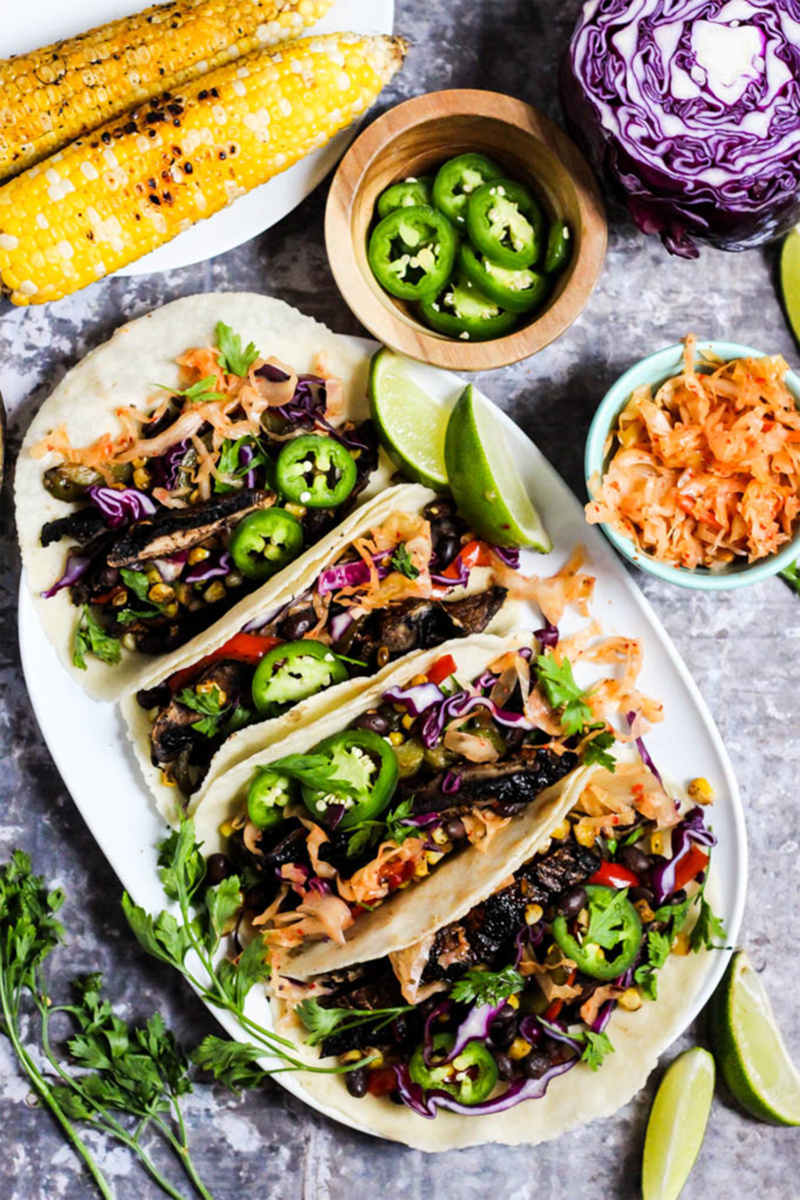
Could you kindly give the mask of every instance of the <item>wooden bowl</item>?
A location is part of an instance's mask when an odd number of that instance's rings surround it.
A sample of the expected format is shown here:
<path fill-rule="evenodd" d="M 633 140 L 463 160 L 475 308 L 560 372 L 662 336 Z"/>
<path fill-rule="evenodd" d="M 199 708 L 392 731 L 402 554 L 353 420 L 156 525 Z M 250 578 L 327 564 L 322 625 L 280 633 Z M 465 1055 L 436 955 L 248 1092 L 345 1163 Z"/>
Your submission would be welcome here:
<path fill-rule="evenodd" d="M 496 93 L 478 90 L 451 90 L 431 93 L 406 101 L 381 116 L 356 139 L 338 168 L 328 195 L 325 223 L 326 249 L 336 282 L 350 309 L 375 337 L 393 349 L 424 362 L 456 370 L 486 370 L 516 362 L 538 352 L 563 333 L 582 311 L 597 281 L 605 255 L 607 231 L 601 196 L 587 163 L 570 139 L 551 121 L 524 102 Z M 521 319 L 527 322 L 508 335 L 490 341 L 470 343 L 445 337 L 422 324 L 411 306 L 386 294 L 373 276 L 367 258 L 367 243 L 378 197 L 387 186 L 408 177 L 433 173 L 445 160 L 470 151 L 480 151 L 494 160 L 513 178 L 529 186 L 550 216 L 567 221 L 574 239 L 571 261 L 559 276 L 546 308 Z"/>

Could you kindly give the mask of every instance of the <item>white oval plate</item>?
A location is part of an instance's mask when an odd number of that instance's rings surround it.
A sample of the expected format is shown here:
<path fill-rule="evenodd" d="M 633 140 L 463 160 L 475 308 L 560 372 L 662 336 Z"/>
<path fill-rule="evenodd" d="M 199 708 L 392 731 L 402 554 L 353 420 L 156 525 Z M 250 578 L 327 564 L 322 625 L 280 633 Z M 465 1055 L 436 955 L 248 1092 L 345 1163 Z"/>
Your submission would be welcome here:
<path fill-rule="evenodd" d="M 657 617 L 599 531 L 586 525 L 581 505 L 534 444 L 501 409 L 494 412 L 506 432 L 512 455 L 553 539 L 554 549 L 546 556 L 527 554 L 527 571 L 548 576 L 561 567 L 579 543 L 586 549 L 587 569 L 598 578 L 591 612 L 602 621 L 603 632 L 642 638 L 645 664 L 639 681 L 644 692 L 664 702 L 665 720 L 647 735 L 647 745 L 656 763 L 667 764 L 667 774 L 679 784 L 697 775 L 709 779 L 717 791 L 712 820 L 719 842 L 713 861 L 720 908 L 730 945 L 736 944 L 744 907 L 747 875 L 746 832 L 738 787 L 725 747 L 695 684 Z M 61 668 L 57 655 L 40 627 L 24 584 L 20 594 L 20 642 L 23 667 L 34 709 L 51 754 L 82 815 L 125 888 L 139 904 L 156 913 L 165 905 L 156 867 L 154 846 L 166 831 L 136 767 L 120 715 L 114 706 L 93 702 Z M 413 362 L 410 366 L 420 384 L 441 403 L 453 405 L 464 383 L 451 373 Z M 709 954 L 706 977 L 694 1003 L 686 1009 L 684 1029 L 693 1021 L 713 992 L 727 964 L 727 953 Z M 267 1028 L 273 1027 L 266 997 L 252 990 L 247 1013 Z M 343 1116 L 308 1098 L 302 1086 L 285 1073 L 277 1077 L 290 1092 L 340 1122 Z M 248 1040 L 234 1020 L 211 1009 L 232 1037 Z M 540 628 L 542 615 L 531 606 L 521 627 Z M 567 634 L 583 623 L 581 618 L 564 617 L 559 628 Z M 350 338 L 369 357 L 378 345 L 365 339 Z M 593 679 L 579 664 L 577 675 L 584 687 Z M 360 1129 L 357 1120 L 343 1122 Z"/>
<path fill-rule="evenodd" d="M 119 275 L 134 276 L 184 267 L 219 255 L 266 231 L 297 207 L 333 168 L 357 132 L 358 123 L 339 133 L 327 144 L 276 177 L 235 201 L 232 205 L 184 232 L 168 243 L 115 273 Z M 8 4 L 0 25 L 0 57 L 23 53 L 148 7 L 152 0 L 76 0 L 65 6 L 50 0 L 26 0 L 19 4 Z M 389 34 L 393 31 L 394 0 L 336 0 L 326 16 L 306 32 L 310 34 L 334 32 L 378 33 Z"/>

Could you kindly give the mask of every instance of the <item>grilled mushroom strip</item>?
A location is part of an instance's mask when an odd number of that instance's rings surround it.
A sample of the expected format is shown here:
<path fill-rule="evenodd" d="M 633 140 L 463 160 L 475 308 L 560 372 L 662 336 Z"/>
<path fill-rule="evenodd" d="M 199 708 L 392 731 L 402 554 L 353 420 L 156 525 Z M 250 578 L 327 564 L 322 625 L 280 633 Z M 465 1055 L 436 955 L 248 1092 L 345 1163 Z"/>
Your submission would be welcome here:
<path fill-rule="evenodd" d="M 107 565 L 114 567 L 130 567 L 149 560 L 166 557 L 179 551 L 191 549 L 230 529 L 241 520 L 255 511 L 272 507 L 276 501 L 276 493 L 252 489 L 246 489 L 217 499 L 198 504 L 183 510 L 166 510 L 134 523 L 114 541 L 106 557 Z"/>

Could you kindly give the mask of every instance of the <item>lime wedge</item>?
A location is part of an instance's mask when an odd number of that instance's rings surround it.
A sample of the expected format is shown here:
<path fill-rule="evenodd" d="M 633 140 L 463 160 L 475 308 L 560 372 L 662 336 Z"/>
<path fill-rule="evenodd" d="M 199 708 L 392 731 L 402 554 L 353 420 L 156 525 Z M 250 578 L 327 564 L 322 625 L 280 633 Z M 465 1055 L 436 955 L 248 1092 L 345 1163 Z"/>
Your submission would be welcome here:
<path fill-rule="evenodd" d="M 446 490 L 448 485 L 444 461 L 444 443 L 449 411 L 425 391 L 411 375 L 407 359 L 383 347 L 371 360 L 368 389 L 371 409 L 381 443 L 394 463 L 408 478 L 437 490 Z"/>
<path fill-rule="evenodd" d="M 713 1096 L 715 1076 L 714 1060 L 706 1050 L 697 1047 L 680 1054 L 670 1066 L 660 1084 L 654 1100 L 647 1126 L 642 1167 L 642 1200 L 677 1200 L 687 1180 L 701 1148 Z"/>
<path fill-rule="evenodd" d="M 781 257 L 781 283 L 785 308 L 789 322 L 796 339 L 800 344 L 800 226 L 788 235 L 783 245 Z"/>
<path fill-rule="evenodd" d="M 794 1126 L 800 1125 L 800 1074 L 791 1059 L 778 1029 L 766 992 L 744 953 L 740 950 L 734 956 L 710 1006 L 710 1031 L 712 1047 L 725 1080 L 735 1098 L 756 1117 L 774 1124 Z"/>
<path fill-rule="evenodd" d="M 490 405 L 468 384 L 452 411 L 447 428 L 444 455 L 450 486 L 458 507 L 480 537 L 499 545 L 531 547 L 547 554 L 552 548 L 552 543 L 528 495 L 508 448 L 502 428 Z"/>

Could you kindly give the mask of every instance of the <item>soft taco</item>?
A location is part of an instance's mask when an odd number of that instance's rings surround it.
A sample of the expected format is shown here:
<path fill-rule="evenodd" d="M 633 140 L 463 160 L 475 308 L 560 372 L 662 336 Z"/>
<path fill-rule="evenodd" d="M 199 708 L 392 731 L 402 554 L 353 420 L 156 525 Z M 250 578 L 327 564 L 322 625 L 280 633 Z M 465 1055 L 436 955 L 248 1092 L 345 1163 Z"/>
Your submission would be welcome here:
<path fill-rule="evenodd" d="M 34 418 L 22 448 L 16 472 L 17 523 L 27 582 L 46 630 L 69 670 L 95 698 L 114 698 L 152 668 L 153 661 L 192 639 L 314 545 L 357 504 L 382 491 L 391 476 L 391 466 L 378 450 L 366 399 L 367 358 L 357 345 L 275 299 L 253 294 L 221 293 L 184 297 L 125 325 L 67 374 Z"/>
<path fill-rule="evenodd" d="M 292 960 L 286 976 L 272 975 L 276 1032 L 294 1040 L 308 1064 L 340 1072 L 300 1074 L 303 1089 L 323 1110 L 371 1132 L 425 1150 L 442 1150 L 489 1142 L 538 1144 L 592 1119 L 611 1115 L 640 1089 L 661 1053 L 680 1032 L 708 969 L 706 951 L 722 933 L 705 895 L 713 838 L 701 807 L 684 804 L 682 813 L 652 770 L 639 759 L 617 763 L 614 772 L 596 767 L 578 771 L 543 808 L 530 807 L 494 839 L 483 857 L 452 857 L 428 886 L 405 894 L 383 944 L 376 928 L 377 912 L 366 918 L 346 955 L 316 947 Z M 439 895 L 448 913 L 430 922 Z"/>
<path fill-rule="evenodd" d="M 173 815 L 180 806 L 193 807 L 211 780 L 308 717 L 297 705 L 316 693 L 324 693 L 313 710 L 317 719 L 369 684 L 378 672 L 412 651 L 428 650 L 448 640 L 483 633 L 507 633 L 514 628 L 519 605 L 509 597 L 515 578 L 522 587 L 531 582 L 515 571 L 519 561 L 510 552 L 477 540 L 450 500 L 417 484 L 394 487 L 356 511 L 301 559 L 203 635 L 161 663 L 122 704 L 141 766 L 163 812 Z"/>
<path fill-rule="evenodd" d="M 582 763 L 592 759 L 591 745 L 605 724 L 577 730 L 571 717 L 563 728 L 557 711 L 548 708 L 547 732 L 543 730 L 541 680 L 552 660 L 530 634 L 508 638 L 480 635 L 408 655 L 393 670 L 356 694 L 342 694 L 335 709 L 321 716 L 313 708 L 320 696 L 300 707 L 302 723 L 290 732 L 275 721 L 261 750 L 211 779 L 195 812 L 196 831 L 217 879 L 233 873 L 246 880 L 239 926 L 255 931 L 268 945 L 274 970 L 308 971 L 360 961 L 373 947 L 400 949 L 401 914 L 412 891 L 424 894 L 427 926 L 439 924 L 453 908 L 449 886 L 435 885 L 447 862 L 463 856 L 478 879 L 484 878 L 489 847 L 502 845 L 502 860 L 512 871 L 521 815 L 551 804 Z"/>

